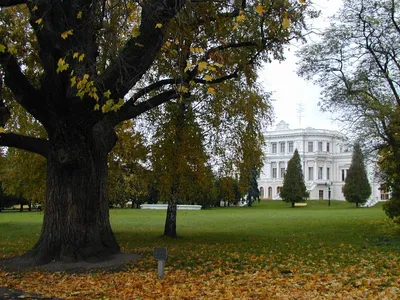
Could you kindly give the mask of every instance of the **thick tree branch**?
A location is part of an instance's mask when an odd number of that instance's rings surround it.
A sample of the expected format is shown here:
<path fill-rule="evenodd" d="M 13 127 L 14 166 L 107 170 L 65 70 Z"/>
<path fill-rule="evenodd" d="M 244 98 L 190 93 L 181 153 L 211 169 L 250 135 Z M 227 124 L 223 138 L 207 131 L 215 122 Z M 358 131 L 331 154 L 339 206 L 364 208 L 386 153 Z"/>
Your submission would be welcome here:
<path fill-rule="evenodd" d="M 13 6 L 21 4 L 26 4 L 27 2 L 27 0 L 0 0 L 0 7 L 6 7 Z"/>
<path fill-rule="evenodd" d="M 169 90 L 161 93 L 147 100 L 142 102 L 135 105 L 135 100 L 131 99 L 127 102 L 124 105 L 118 112 L 114 113 L 110 113 L 104 118 L 108 119 L 106 120 L 115 126 L 121 122 L 125 120 L 133 119 L 134 118 L 141 114 L 161 105 L 173 99 L 175 99 L 179 96 L 175 89 L 173 90 Z"/>
<path fill-rule="evenodd" d="M 16 58 L 7 51 L 3 52 L 5 53 L 0 53 L 0 63 L 4 71 L 5 79 L 4 81 L 7 86 L 12 92 L 17 102 L 22 105 L 25 109 L 37 119 L 43 123 L 45 119 L 44 114 L 44 108 L 39 101 L 42 101 L 40 96 L 40 92 L 33 87 L 26 76 L 22 72 Z"/>
<path fill-rule="evenodd" d="M 49 144 L 48 140 L 44 139 L 26 136 L 10 133 L 0 133 L 0 146 L 12 147 L 32 152 L 39 154 L 46 158 L 47 158 L 48 154 L 48 150 Z"/>
<path fill-rule="evenodd" d="M 106 90 L 110 90 L 113 95 L 117 98 L 123 98 L 129 91 L 140 79 L 150 67 L 153 62 L 156 55 L 159 51 L 164 41 L 164 34 L 165 28 L 171 20 L 183 6 L 187 2 L 184 0 L 169 0 L 163 1 L 154 0 L 150 1 L 146 1 L 142 9 L 141 17 L 140 34 L 138 37 L 129 40 L 116 59 L 104 73 L 100 79 Z"/>
<path fill-rule="evenodd" d="M 176 84 L 178 83 L 176 79 L 163 79 L 165 80 L 161 80 L 147 86 L 141 89 L 133 95 L 131 99 L 125 104 L 130 105 L 134 103 L 141 97 L 150 92 L 163 86 L 172 84 Z"/>

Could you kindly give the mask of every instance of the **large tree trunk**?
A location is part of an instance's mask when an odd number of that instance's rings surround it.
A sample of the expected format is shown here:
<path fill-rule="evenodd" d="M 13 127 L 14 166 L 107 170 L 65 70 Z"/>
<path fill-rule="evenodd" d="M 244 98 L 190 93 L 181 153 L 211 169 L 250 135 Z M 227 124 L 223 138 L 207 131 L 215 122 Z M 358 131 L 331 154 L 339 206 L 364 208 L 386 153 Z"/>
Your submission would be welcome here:
<path fill-rule="evenodd" d="M 57 142 L 53 142 L 49 150 L 48 160 L 46 201 L 43 225 L 39 241 L 30 253 L 33 257 L 34 264 L 43 264 L 55 260 L 59 260 L 67 262 L 84 261 L 96 261 L 105 260 L 120 250 L 111 228 L 109 218 L 109 210 L 107 194 L 107 155 L 115 142 L 115 135 L 114 130 L 114 142 L 108 141 L 104 137 L 105 133 L 102 128 L 97 128 L 92 135 L 84 136 L 78 132 L 62 131 Z"/>
<path fill-rule="evenodd" d="M 171 200 L 169 201 L 167 209 L 166 219 L 164 232 L 164 236 L 171 237 L 177 237 L 176 225 L 177 215 L 177 199 L 176 195 L 173 195 Z"/>

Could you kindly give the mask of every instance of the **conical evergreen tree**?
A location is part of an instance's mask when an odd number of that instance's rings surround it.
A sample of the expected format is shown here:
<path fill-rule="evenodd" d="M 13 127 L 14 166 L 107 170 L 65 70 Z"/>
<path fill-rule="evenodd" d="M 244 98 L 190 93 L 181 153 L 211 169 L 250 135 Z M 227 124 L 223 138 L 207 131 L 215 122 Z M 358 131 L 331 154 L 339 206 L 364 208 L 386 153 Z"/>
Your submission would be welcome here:
<path fill-rule="evenodd" d="M 356 207 L 358 207 L 359 203 L 365 203 L 371 194 L 371 187 L 369 183 L 364 162 L 364 158 L 359 144 L 357 142 L 354 146 L 351 165 L 348 171 L 344 186 L 343 187 L 343 193 L 347 202 L 356 203 Z"/>
<path fill-rule="evenodd" d="M 289 160 L 287 169 L 286 173 L 284 177 L 282 191 L 281 189 L 280 195 L 283 201 L 287 202 L 291 202 L 293 207 L 296 202 L 303 202 L 309 195 L 306 188 L 303 174 L 301 165 L 301 161 L 297 148 L 294 153 L 292 158 Z"/>

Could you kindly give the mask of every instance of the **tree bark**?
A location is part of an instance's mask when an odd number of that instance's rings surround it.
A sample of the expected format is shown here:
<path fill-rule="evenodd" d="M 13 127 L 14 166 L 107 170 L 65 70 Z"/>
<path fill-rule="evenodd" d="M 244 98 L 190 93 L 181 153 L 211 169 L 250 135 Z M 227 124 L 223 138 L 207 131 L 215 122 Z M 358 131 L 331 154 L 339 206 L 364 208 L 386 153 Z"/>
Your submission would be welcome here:
<path fill-rule="evenodd" d="M 166 218 L 164 233 L 164 236 L 169 237 L 173 237 L 173 238 L 177 237 L 176 225 L 177 217 L 177 196 L 173 195 L 171 199 L 168 203 Z"/>
<path fill-rule="evenodd" d="M 119 252 L 120 248 L 112 231 L 109 218 L 109 208 L 107 194 L 107 155 L 113 145 L 103 137 L 108 133 L 92 130 L 87 130 L 92 133 L 85 137 L 78 131 L 59 128 L 60 132 L 50 146 L 47 164 L 47 180 L 46 201 L 43 225 L 39 241 L 28 254 L 32 256 L 34 265 L 44 264 L 54 260 L 60 260 L 66 262 L 86 261 L 93 262 L 108 259 L 111 255 Z"/>

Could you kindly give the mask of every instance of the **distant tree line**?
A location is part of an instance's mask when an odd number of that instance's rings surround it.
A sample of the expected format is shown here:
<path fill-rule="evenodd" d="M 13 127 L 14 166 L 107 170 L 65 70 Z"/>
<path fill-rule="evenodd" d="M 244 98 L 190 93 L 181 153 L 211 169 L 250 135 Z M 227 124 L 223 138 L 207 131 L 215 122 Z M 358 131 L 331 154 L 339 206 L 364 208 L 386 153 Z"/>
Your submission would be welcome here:
<path fill-rule="evenodd" d="M 14 207 L 15 205 L 19 205 L 20 207 L 20 211 L 23 211 L 23 207 L 24 205 L 28 205 L 28 210 L 31 211 L 33 207 L 33 203 L 23 197 L 9 194 L 5 193 L 4 188 L 3 190 L 2 186 L 0 182 L 0 212 L 6 208 Z"/>

